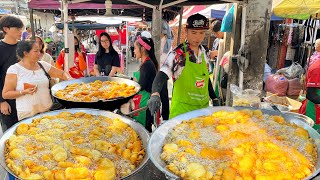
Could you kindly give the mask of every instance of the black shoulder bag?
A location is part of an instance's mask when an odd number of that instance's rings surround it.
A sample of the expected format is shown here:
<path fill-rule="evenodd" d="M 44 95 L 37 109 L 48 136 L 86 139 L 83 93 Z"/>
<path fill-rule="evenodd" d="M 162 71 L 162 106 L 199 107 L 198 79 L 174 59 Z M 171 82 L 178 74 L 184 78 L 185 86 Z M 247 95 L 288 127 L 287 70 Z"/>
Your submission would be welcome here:
<path fill-rule="evenodd" d="M 52 96 L 51 87 L 55 84 L 55 80 L 51 78 L 49 74 L 46 71 L 43 66 L 39 61 L 38 63 L 39 65 L 44 72 L 49 81 L 49 90 L 50 94 L 53 104 L 51 108 L 50 107 L 50 111 L 62 109 L 65 108 Z"/>

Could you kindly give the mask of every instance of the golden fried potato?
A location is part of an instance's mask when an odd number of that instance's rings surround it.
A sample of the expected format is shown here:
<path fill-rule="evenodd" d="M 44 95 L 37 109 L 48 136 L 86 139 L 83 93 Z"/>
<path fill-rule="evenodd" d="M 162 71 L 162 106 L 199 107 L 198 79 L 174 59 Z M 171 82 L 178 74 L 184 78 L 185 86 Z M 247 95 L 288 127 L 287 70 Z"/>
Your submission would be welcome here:
<path fill-rule="evenodd" d="M 160 156 L 162 160 L 166 163 L 169 170 L 183 179 L 190 180 L 196 179 L 225 180 L 248 180 L 261 179 L 259 180 L 271 179 L 294 180 L 303 179 L 312 174 L 317 158 L 314 141 L 310 138 L 308 131 L 294 124 L 289 123 L 282 116 L 266 116 L 259 110 L 242 110 L 232 112 L 222 111 L 218 111 L 209 116 L 201 116 L 187 121 L 183 121 L 175 127 L 168 134 Z M 132 148 L 132 143 L 126 147 Z M 272 121 L 268 121 L 269 117 Z"/>
<path fill-rule="evenodd" d="M 20 124 L 17 128 L 16 133 L 18 134 L 16 135 L 26 134 L 27 133 L 29 129 L 29 125 L 27 124 Z"/>
<path fill-rule="evenodd" d="M 187 166 L 187 170 L 186 172 L 187 176 L 191 178 L 192 179 L 197 179 L 202 177 L 205 176 L 206 172 L 205 168 L 200 164 L 198 163 L 191 163 Z"/>
<path fill-rule="evenodd" d="M 121 177 L 130 174 L 139 164 L 143 160 L 145 153 L 141 140 L 135 130 L 119 119 L 113 119 L 98 115 L 93 115 L 81 112 L 73 114 L 68 112 L 63 112 L 53 116 L 46 116 L 43 118 L 37 118 L 30 124 L 20 125 L 15 134 L 10 137 L 6 143 L 5 154 L 5 161 L 9 169 L 22 179 L 70 180 L 73 179 L 94 180 L 99 179 L 115 179 L 116 175 Z"/>
<path fill-rule="evenodd" d="M 66 179 L 81 179 L 88 178 L 89 174 L 90 176 L 89 170 L 85 167 L 81 167 L 77 168 L 67 167 L 65 171 L 65 175 Z"/>

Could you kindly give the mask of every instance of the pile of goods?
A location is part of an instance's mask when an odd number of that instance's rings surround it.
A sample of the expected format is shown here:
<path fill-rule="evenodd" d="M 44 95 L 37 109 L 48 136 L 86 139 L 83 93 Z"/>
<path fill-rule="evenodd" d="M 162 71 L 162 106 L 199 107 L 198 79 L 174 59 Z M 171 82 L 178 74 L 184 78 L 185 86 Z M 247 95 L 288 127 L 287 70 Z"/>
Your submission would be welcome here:
<path fill-rule="evenodd" d="M 62 112 L 54 116 L 48 115 L 39 118 L 35 118 L 31 124 L 20 124 L 17 128 L 14 135 L 12 135 L 6 143 L 5 150 L 5 160 L 11 171 L 21 179 L 48 179 L 52 180 L 79 179 L 86 179 L 105 180 L 118 179 L 128 175 L 136 169 L 143 159 L 145 154 L 141 141 L 134 129 L 127 124 L 118 119 L 112 119 L 102 116 L 96 116 L 82 112 L 74 113 L 66 112 Z"/>
<path fill-rule="evenodd" d="M 317 150 L 313 139 L 309 136 L 308 131 L 294 124 L 287 122 L 282 116 L 272 116 L 263 114 L 260 110 L 239 110 L 241 111 L 230 112 L 222 111 L 216 112 L 209 116 L 204 116 L 184 121 L 176 126 L 168 135 L 165 140 L 162 153 L 160 158 L 167 164 L 166 168 L 184 179 L 255 179 L 259 180 L 264 179 L 302 179 L 312 174 L 315 170 L 315 165 L 317 161 Z"/>
<path fill-rule="evenodd" d="M 70 101 L 83 102 L 95 102 L 99 100 L 112 99 L 123 97 L 128 97 L 135 94 L 136 92 L 135 86 L 132 86 L 125 83 L 120 83 L 113 81 L 105 81 L 103 82 L 99 80 L 89 83 L 82 83 L 80 84 L 76 83 L 68 85 L 65 89 L 57 91 L 55 95 L 59 98 L 62 99 Z"/>

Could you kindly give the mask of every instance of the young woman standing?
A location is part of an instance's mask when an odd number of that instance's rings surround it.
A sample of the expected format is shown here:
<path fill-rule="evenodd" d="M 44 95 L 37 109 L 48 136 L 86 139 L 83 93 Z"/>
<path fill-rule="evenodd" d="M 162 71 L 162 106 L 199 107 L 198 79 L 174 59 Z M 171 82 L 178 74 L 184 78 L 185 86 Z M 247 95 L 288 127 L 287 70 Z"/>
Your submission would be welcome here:
<path fill-rule="evenodd" d="M 99 45 L 99 49 L 97 53 L 96 53 L 94 69 L 94 72 L 96 76 L 113 76 L 117 73 L 116 72 L 120 70 L 120 60 L 119 55 L 115 50 L 112 45 L 112 42 L 110 37 L 108 33 L 104 32 L 100 34 Z"/>
<path fill-rule="evenodd" d="M 77 37 L 75 35 L 74 38 L 74 48 L 75 46 L 74 53 L 74 65 L 69 68 L 69 73 L 73 79 L 74 77 L 75 79 L 84 77 L 84 69 L 85 71 L 87 67 L 86 64 L 84 54 L 81 50 L 80 45 L 80 43 Z M 56 67 L 59 69 L 64 70 L 64 59 L 65 55 L 64 50 L 62 50 L 56 62 Z"/>

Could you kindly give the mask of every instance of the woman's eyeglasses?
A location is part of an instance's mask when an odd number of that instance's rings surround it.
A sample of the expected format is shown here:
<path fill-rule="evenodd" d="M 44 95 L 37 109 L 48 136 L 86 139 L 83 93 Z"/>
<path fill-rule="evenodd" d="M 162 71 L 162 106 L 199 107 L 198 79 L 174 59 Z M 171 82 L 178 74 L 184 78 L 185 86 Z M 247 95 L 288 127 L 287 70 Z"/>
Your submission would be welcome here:
<path fill-rule="evenodd" d="M 106 43 L 110 41 L 107 40 L 103 40 L 105 41 L 101 41 L 101 43 Z"/>

